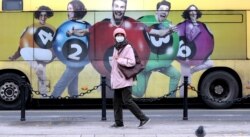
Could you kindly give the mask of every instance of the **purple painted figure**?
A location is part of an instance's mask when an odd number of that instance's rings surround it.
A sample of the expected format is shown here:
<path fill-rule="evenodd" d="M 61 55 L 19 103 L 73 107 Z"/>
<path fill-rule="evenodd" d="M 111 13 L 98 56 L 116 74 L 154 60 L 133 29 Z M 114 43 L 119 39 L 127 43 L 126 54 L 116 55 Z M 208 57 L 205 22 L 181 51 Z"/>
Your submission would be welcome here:
<path fill-rule="evenodd" d="M 177 25 L 178 31 L 178 33 L 180 37 L 179 47 L 179 51 L 177 56 L 178 60 L 181 64 L 182 84 L 183 82 L 183 77 L 187 75 L 189 79 L 189 83 L 191 83 L 191 75 L 196 72 L 202 70 L 207 69 L 213 66 L 213 62 L 210 59 L 210 55 L 212 54 L 214 47 L 214 38 L 212 33 L 208 30 L 207 26 L 203 23 L 196 20 L 202 16 L 201 12 L 195 5 L 191 5 L 183 12 L 182 16 L 185 20 Z M 181 97 L 183 97 L 183 89 L 181 89 L 180 94 Z"/>

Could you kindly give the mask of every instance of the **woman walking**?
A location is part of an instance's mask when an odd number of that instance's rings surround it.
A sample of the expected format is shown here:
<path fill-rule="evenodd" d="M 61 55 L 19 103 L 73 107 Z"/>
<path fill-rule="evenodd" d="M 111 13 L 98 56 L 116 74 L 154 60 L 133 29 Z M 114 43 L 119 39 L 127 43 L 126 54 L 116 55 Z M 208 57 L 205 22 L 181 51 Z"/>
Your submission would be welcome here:
<path fill-rule="evenodd" d="M 136 118 L 140 120 L 139 128 L 143 126 L 151 120 L 144 114 L 133 100 L 132 97 L 132 92 L 133 78 L 127 79 L 125 77 L 119 69 L 118 66 L 119 65 L 130 67 L 134 66 L 136 62 L 134 52 L 132 47 L 128 42 L 126 38 L 126 33 L 124 29 L 120 28 L 116 28 L 113 33 L 113 36 L 116 42 L 114 46 L 114 50 L 112 58 L 111 67 L 112 65 L 111 76 L 111 86 L 114 91 L 113 105 L 114 109 L 114 115 L 115 123 L 110 127 L 124 127 L 123 120 L 122 104 L 124 103 L 125 106 L 134 114 Z"/>

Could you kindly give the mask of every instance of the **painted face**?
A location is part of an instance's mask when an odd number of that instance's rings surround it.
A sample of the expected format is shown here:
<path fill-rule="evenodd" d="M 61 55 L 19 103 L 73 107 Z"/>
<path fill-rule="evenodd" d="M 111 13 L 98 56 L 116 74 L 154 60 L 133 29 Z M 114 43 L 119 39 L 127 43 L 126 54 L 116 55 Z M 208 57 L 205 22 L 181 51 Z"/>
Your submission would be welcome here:
<path fill-rule="evenodd" d="M 189 15 L 192 22 L 196 22 L 197 20 L 197 11 L 196 7 L 192 6 L 189 8 Z"/>
<path fill-rule="evenodd" d="M 169 13 L 169 9 L 170 11 L 169 6 L 165 5 L 162 5 L 157 9 L 156 14 L 157 18 L 159 22 L 160 22 L 164 21 L 167 17 Z"/>
<path fill-rule="evenodd" d="M 126 7 L 126 3 L 120 0 L 115 0 L 113 4 L 113 15 L 114 19 L 119 20 L 121 20 L 123 17 L 125 13 Z"/>
<path fill-rule="evenodd" d="M 74 17 L 74 10 L 72 4 L 68 4 L 67 10 L 68 12 L 68 19 L 73 19 Z"/>
<path fill-rule="evenodd" d="M 44 11 L 43 10 L 40 14 L 39 18 L 39 22 L 41 25 L 45 25 L 47 18 L 47 13 Z"/>

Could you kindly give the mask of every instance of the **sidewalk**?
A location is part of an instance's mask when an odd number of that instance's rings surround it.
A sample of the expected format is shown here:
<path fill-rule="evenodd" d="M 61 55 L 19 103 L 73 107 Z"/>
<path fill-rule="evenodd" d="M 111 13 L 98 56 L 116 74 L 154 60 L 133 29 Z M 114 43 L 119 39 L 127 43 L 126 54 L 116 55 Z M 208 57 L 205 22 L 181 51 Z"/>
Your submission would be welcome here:
<path fill-rule="evenodd" d="M 20 121 L 20 117 L 19 112 L 9 112 L 7 116 L 4 116 L 5 112 L 0 112 L 1 115 L 0 120 L 0 137 L 196 137 L 194 133 L 197 128 L 201 125 L 203 125 L 206 133 L 206 137 L 250 137 L 250 120 L 225 120 L 221 119 L 211 120 L 198 120 L 194 117 L 190 117 L 189 120 L 182 120 L 181 113 L 180 115 L 181 110 L 177 111 L 176 115 L 161 118 L 163 114 L 168 115 L 172 113 L 171 110 L 164 110 L 158 115 L 155 113 L 151 113 L 152 110 L 143 110 L 148 114 L 151 119 L 151 121 L 141 129 L 137 128 L 139 121 L 133 117 L 129 111 L 125 110 L 124 119 L 125 128 L 112 128 L 109 126 L 113 124 L 113 115 L 112 110 L 108 110 L 107 115 L 108 120 L 104 121 L 96 118 L 100 116 L 100 110 L 96 110 L 96 114 L 88 113 L 83 110 L 82 111 L 83 116 L 72 112 L 72 114 L 67 116 L 62 112 L 58 112 L 59 114 L 46 113 L 41 110 L 41 112 L 37 112 L 33 117 L 33 111 L 27 111 L 26 121 Z M 67 110 L 69 114 L 71 113 L 69 110 Z"/>

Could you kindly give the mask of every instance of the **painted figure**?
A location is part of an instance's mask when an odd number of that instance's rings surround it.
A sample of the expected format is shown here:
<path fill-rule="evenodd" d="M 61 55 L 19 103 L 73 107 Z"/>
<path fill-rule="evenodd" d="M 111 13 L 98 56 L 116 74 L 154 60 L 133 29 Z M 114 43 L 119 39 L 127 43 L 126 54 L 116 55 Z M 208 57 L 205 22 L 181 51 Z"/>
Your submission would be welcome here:
<path fill-rule="evenodd" d="M 68 88 L 68 93 L 71 98 L 76 98 L 78 94 L 78 76 L 79 74 L 83 69 L 87 63 L 89 63 L 88 55 L 89 41 L 89 36 L 87 35 L 80 37 L 72 35 L 69 34 L 70 31 L 76 29 L 86 29 L 90 28 L 90 24 L 87 22 L 82 20 L 86 14 L 87 12 L 85 6 L 81 1 L 77 0 L 73 0 L 68 4 L 67 8 L 68 14 L 68 20 L 63 23 L 57 30 L 54 39 L 53 48 L 55 52 L 56 55 L 60 61 L 66 65 L 66 69 L 61 77 L 56 84 L 53 91 L 52 96 L 57 97 L 61 96 L 61 95 L 67 86 Z"/>
<path fill-rule="evenodd" d="M 191 83 L 191 75 L 196 72 L 202 70 L 207 69 L 213 66 L 213 62 L 210 59 L 210 55 L 212 54 L 214 46 L 214 39 L 213 35 L 205 24 L 197 20 L 202 16 L 201 12 L 195 5 L 191 5 L 183 12 L 182 16 L 185 20 L 177 25 L 180 38 L 178 57 L 177 57 L 179 62 L 181 63 L 181 78 L 182 78 L 181 82 L 183 83 L 183 77 L 187 75 L 189 79 L 189 83 Z M 180 91 L 180 95 L 182 98 L 184 94 L 183 91 L 183 86 Z"/>
<path fill-rule="evenodd" d="M 55 30 L 55 28 L 47 23 L 46 24 L 47 19 L 53 16 L 53 12 L 49 7 L 45 6 L 40 6 L 36 12 L 35 10 L 34 17 L 34 18 L 38 20 L 38 23 L 35 23 L 27 27 L 23 33 L 22 34 L 20 38 L 19 46 L 17 50 L 13 55 L 8 58 L 13 61 L 21 57 L 26 61 L 29 63 L 29 64 L 35 71 L 38 78 L 38 84 L 40 93 L 45 94 L 47 94 L 47 87 L 46 68 L 46 64 L 52 61 L 54 57 L 52 50 L 52 43 L 53 37 Z"/>
<path fill-rule="evenodd" d="M 179 44 L 179 38 L 176 32 L 177 28 L 170 22 L 172 21 L 167 20 L 168 15 L 171 8 L 171 3 L 167 1 L 163 0 L 158 2 L 156 8 L 156 15 L 150 15 L 144 16 L 138 19 L 138 21 L 142 22 L 150 28 L 148 32 L 148 41 L 150 44 L 149 46 L 151 50 L 150 54 L 149 59 L 145 68 L 142 72 L 137 75 L 137 84 L 133 88 L 133 94 L 138 97 L 142 97 L 145 93 L 150 76 L 153 71 L 157 71 L 169 77 L 170 79 L 169 88 L 169 92 L 175 91 L 177 88 L 180 78 L 180 72 L 174 67 L 172 65 L 173 60 L 176 59 L 179 47 L 178 42 Z M 175 92 L 170 95 L 175 98 Z"/>
<path fill-rule="evenodd" d="M 125 30 L 127 34 L 127 38 L 133 46 L 134 48 L 137 52 L 140 58 L 143 58 L 142 63 L 145 63 L 147 61 L 149 53 L 149 49 L 148 44 L 144 37 L 144 35 L 145 25 L 129 17 L 125 16 L 125 14 L 127 6 L 127 0 L 113 0 L 112 3 L 112 14 L 110 18 L 106 18 L 103 20 L 97 23 L 91 27 L 90 32 L 90 45 L 91 43 L 90 52 L 90 56 L 91 62 L 95 69 L 102 75 L 107 77 L 108 79 L 110 76 L 111 68 L 110 61 L 112 56 L 114 39 L 111 37 L 114 30 L 119 27 L 125 29 Z"/>

